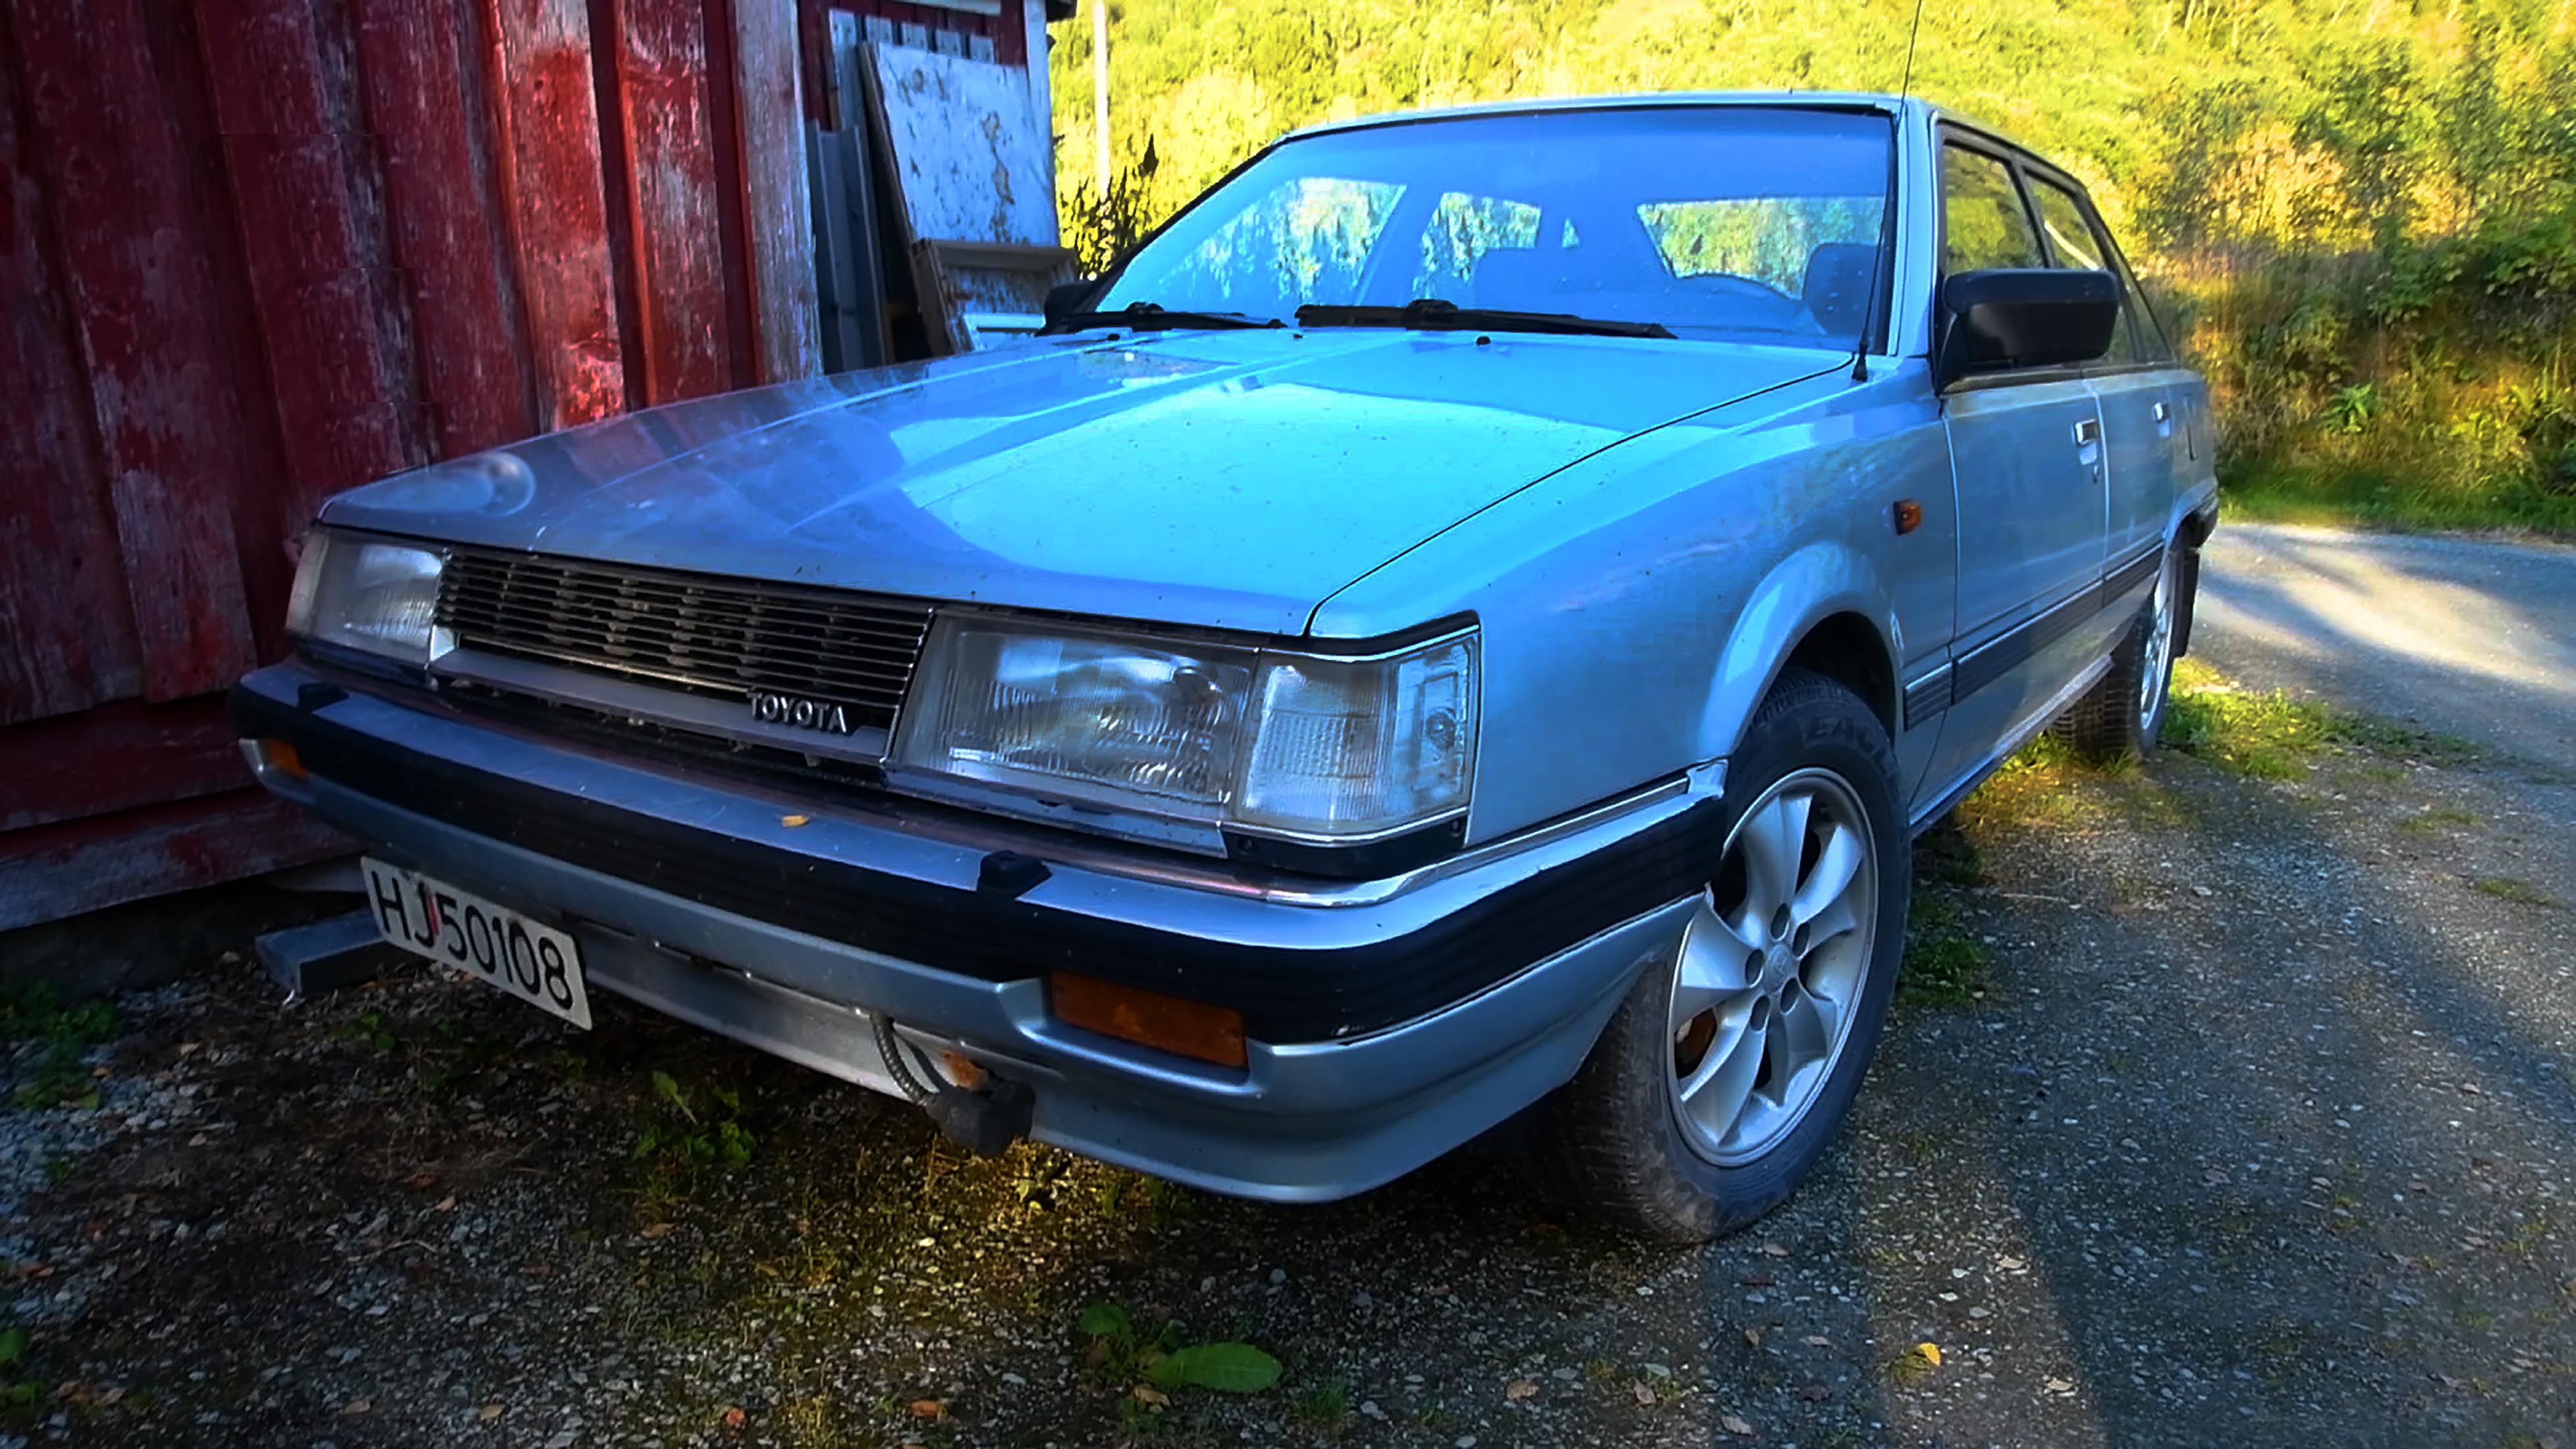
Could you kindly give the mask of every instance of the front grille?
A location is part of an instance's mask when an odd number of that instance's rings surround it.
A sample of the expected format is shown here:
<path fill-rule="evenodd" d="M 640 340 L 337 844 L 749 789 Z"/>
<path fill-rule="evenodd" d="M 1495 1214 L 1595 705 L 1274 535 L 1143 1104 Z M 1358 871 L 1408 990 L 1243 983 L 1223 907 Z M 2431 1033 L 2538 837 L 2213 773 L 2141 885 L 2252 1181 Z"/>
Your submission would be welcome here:
<path fill-rule="evenodd" d="M 920 604 L 842 592 L 536 555 L 456 550 L 443 574 L 436 618 L 461 646 L 738 701 L 755 688 L 842 704 L 855 725 L 891 729 L 926 634 L 931 612 Z"/>

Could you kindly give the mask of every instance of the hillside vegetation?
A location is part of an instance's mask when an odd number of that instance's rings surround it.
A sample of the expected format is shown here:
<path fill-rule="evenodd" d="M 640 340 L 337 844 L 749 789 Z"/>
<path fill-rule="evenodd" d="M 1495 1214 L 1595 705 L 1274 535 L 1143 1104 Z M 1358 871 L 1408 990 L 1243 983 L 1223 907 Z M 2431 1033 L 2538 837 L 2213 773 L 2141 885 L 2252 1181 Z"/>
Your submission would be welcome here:
<path fill-rule="evenodd" d="M 2230 496 L 2239 508 L 2437 525 L 2509 524 L 2576 531 L 2576 59 L 2576 0 L 1971 0 L 1926 5 L 1912 88 L 2012 132 L 2086 179 L 2218 392 Z M 1708 88 L 1893 89 L 1904 63 L 1911 0 L 1351 0 L 1325 7 L 1280 0 L 1124 0 L 1111 6 L 1113 178 L 1105 201 L 1094 189 L 1089 11 L 1054 30 L 1060 194 L 1069 238 L 1096 264 L 1280 130 L 1331 116 L 1513 96 Z"/>

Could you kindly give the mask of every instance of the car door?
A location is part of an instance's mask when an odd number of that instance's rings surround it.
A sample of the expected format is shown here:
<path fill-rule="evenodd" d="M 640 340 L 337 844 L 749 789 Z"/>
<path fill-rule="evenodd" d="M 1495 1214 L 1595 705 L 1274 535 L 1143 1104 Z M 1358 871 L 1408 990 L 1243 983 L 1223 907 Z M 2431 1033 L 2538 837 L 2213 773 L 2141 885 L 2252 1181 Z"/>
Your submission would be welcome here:
<path fill-rule="evenodd" d="M 1927 807 L 1983 768 L 2014 732 L 2065 690 L 2087 662 L 2067 641 L 2091 616 L 2104 553 L 2102 422 L 2093 391 L 2080 368 L 2049 368 L 1976 375 L 1949 383 L 1942 401 L 1952 458 L 1958 525 L 1958 628 L 1948 668 L 1948 709 L 1927 781 Z M 1942 273 L 2047 265 L 2034 216 L 2007 151 L 1963 133 L 1944 133 L 1941 165 Z M 1919 679 L 1908 695 L 1938 696 L 1940 687 Z"/>
<path fill-rule="evenodd" d="M 2116 606 L 2152 579 L 2183 474 L 2185 450 L 2195 445 L 2184 416 L 2185 384 L 2153 315 L 2146 309 L 2125 264 L 2078 187 L 2042 167 L 2024 169 L 2053 266 L 2112 271 L 2122 282 L 2122 316 L 2109 353 L 2087 372 L 2100 409 L 2106 449 L 2105 508 L 2105 573 L 2115 587 L 2103 625 L 2114 635 L 2129 615 Z"/>

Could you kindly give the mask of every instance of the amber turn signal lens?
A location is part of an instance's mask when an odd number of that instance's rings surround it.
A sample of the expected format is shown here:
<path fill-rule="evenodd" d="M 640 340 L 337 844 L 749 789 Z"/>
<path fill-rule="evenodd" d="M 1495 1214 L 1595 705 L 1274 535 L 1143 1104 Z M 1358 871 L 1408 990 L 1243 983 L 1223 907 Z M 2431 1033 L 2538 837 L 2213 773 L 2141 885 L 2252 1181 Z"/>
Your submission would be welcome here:
<path fill-rule="evenodd" d="M 1894 519 L 1896 532 L 1901 535 L 1911 533 L 1921 526 L 1924 518 L 1923 508 L 1920 501 L 1910 499 L 1897 502 L 1894 506 Z"/>
<path fill-rule="evenodd" d="M 268 766 L 287 776 L 300 780 L 307 778 L 307 772 L 295 747 L 286 741 L 275 739 L 262 739 L 260 743 L 262 757 Z"/>
<path fill-rule="evenodd" d="M 1238 1069 L 1248 1064 L 1243 1018 L 1239 1011 L 1189 1001 L 1059 971 L 1047 977 L 1053 1013 L 1064 1022 L 1106 1036 Z"/>

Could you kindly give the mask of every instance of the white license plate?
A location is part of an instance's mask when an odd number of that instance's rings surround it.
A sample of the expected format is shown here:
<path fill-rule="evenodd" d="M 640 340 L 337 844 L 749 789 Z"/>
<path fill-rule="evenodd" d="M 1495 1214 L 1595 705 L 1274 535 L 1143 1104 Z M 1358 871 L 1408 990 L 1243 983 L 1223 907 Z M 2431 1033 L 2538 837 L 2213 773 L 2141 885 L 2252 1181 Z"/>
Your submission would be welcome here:
<path fill-rule="evenodd" d="M 381 932 L 388 943 L 471 975 L 586 1029 L 592 1026 L 577 944 L 569 934 L 487 900 L 416 873 L 362 857 L 361 865 Z"/>

